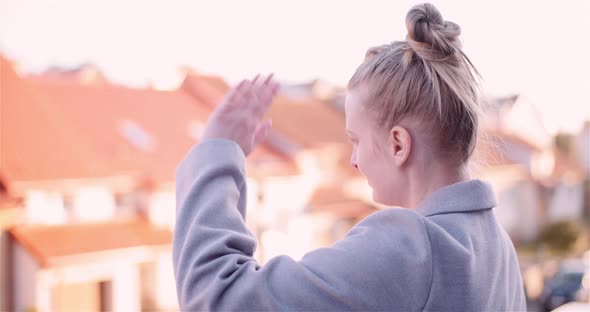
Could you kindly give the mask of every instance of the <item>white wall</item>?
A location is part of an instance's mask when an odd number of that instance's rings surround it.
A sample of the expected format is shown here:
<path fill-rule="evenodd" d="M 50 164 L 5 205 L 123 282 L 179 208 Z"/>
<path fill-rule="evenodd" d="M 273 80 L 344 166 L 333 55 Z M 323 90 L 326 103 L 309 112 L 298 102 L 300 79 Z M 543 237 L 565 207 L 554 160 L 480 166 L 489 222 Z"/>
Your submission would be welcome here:
<path fill-rule="evenodd" d="M 111 303 L 114 312 L 118 311 L 131 312 L 141 310 L 141 299 L 140 280 L 138 263 L 153 260 L 161 266 L 153 265 L 154 269 L 158 268 L 154 275 L 158 278 L 155 282 L 153 287 L 158 287 L 157 291 L 161 293 L 159 299 L 162 306 L 175 310 L 171 300 L 176 304 L 176 297 L 172 272 L 170 251 L 164 252 L 141 248 L 134 250 L 129 250 L 127 254 L 118 254 L 111 259 L 92 255 L 82 256 L 78 259 L 67 260 L 50 268 L 42 269 L 28 253 L 19 245 L 15 245 L 14 252 L 14 262 L 13 307 L 15 311 L 22 311 L 35 307 L 39 312 L 53 311 L 53 292 L 55 285 L 60 284 L 93 283 L 91 282 L 111 281 Z M 73 260 L 79 264 L 70 264 Z"/>
<path fill-rule="evenodd" d="M 261 185 L 264 195 L 261 209 L 268 212 L 273 211 L 277 213 L 301 213 L 313 192 L 317 187 L 319 183 L 313 176 L 306 176 L 280 177 L 271 177 L 264 180 Z"/>
<path fill-rule="evenodd" d="M 534 104 L 531 100 L 520 95 L 508 113 L 504 115 L 501 121 L 503 129 L 508 132 L 516 134 L 540 147 L 548 147 L 551 143 L 551 137 L 545 128 Z"/>
<path fill-rule="evenodd" d="M 500 224 L 508 233 L 512 239 L 521 240 L 533 240 L 537 235 L 543 220 L 539 190 L 535 182 L 528 177 L 527 169 L 520 166 L 500 166 L 488 168 L 478 173 L 475 177 L 479 178 L 491 183 L 497 199 L 497 207 L 493 209 L 497 219 Z"/>
<path fill-rule="evenodd" d="M 26 222 L 30 223 L 45 224 L 62 224 L 66 221 L 67 217 L 64 207 L 63 199 L 61 194 L 55 192 L 35 191 L 29 191 L 25 197 L 25 214 Z"/>
<path fill-rule="evenodd" d="M 41 308 L 36 306 L 37 275 L 40 269 L 38 264 L 34 260 L 20 245 L 15 244 L 13 250 L 13 305 L 14 311 L 25 311 L 31 308 Z"/>
<path fill-rule="evenodd" d="M 130 264 L 126 265 L 120 264 L 115 270 L 112 281 L 112 304 L 113 312 L 133 312 L 141 310 L 141 306 L 139 278 L 139 267 L 135 264 Z"/>
<path fill-rule="evenodd" d="M 114 217 L 116 209 L 116 203 L 113 194 L 108 189 L 97 187 L 86 187 L 78 190 L 74 195 L 73 210 L 74 215 L 73 218 L 77 221 L 100 221 L 112 219 Z"/>
<path fill-rule="evenodd" d="M 156 304 L 159 311 L 175 311 L 179 309 L 173 268 L 171 251 L 167 251 L 165 252 L 160 252 L 157 257 L 155 262 L 156 276 L 155 286 L 156 288 Z"/>
<path fill-rule="evenodd" d="M 331 238 L 328 234 L 335 220 L 329 215 L 325 214 L 302 214 L 290 216 L 285 227 L 271 229 L 262 233 L 261 240 L 263 251 L 262 255 L 259 260 L 262 265 L 274 257 L 281 255 L 286 255 L 298 261 L 307 253 L 318 248 L 325 247 L 332 243 Z"/>
<path fill-rule="evenodd" d="M 175 222 L 176 210 L 176 200 L 174 192 L 156 192 L 150 195 L 148 207 L 148 217 L 151 223 L 159 227 L 169 228 L 173 231 Z"/>
<path fill-rule="evenodd" d="M 554 222 L 572 220 L 577 220 L 582 216 L 583 210 L 583 183 L 569 184 L 561 183 L 556 186 L 553 194 L 549 203 L 549 218 L 550 222 Z"/>
<path fill-rule="evenodd" d="M 539 192 L 534 182 L 525 180 L 517 182 L 510 187 L 499 191 L 497 198 L 498 206 L 494 209 L 499 222 L 513 239 L 527 241 L 531 241 L 535 239 L 539 233 L 542 220 L 540 208 Z"/>
<path fill-rule="evenodd" d="M 176 291 L 171 252 L 170 250 L 156 252 L 155 261 L 142 263 L 140 266 L 142 301 L 144 311 L 179 311 Z"/>
<path fill-rule="evenodd" d="M 79 262 L 79 264 L 73 265 L 60 265 L 46 271 L 46 275 L 51 277 L 54 283 L 64 283 L 62 284 L 111 281 L 111 288 L 112 294 L 109 295 L 113 311 L 140 311 L 141 306 L 140 287 L 140 280 L 138 263 L 148 261 L 153 257 L 152 251 L 144 248 L 138 248 L 136 249 L 130 249 L 124 254 L 116 251 L 110 259 L 103 256 L 94 256 L 88 255 L 75 261 Z"/>

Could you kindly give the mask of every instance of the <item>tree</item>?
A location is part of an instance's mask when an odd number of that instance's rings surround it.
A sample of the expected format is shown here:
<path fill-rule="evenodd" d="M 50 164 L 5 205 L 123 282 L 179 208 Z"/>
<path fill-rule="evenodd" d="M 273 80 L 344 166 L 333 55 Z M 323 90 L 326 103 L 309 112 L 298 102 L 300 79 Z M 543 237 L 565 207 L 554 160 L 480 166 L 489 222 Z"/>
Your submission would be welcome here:
<path fill-rule="evenodd" d="M 551 252 L 557 255 L 566 255 L 572 251 L 575 244 L 581 233 L 579 226 L 575 222 L 569 221 L 562 221 L 560 222 L 552 223 L 545 226 L 541 231 L 539 239 L 540 243 L 548 247 Z"/>

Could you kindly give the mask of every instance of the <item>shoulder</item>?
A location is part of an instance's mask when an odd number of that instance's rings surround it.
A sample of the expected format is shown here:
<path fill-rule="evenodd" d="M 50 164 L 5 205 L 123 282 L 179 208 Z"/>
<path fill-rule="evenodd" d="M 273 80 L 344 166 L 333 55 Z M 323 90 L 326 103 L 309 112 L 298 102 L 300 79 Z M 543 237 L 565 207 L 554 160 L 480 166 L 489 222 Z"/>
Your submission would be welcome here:
<path fill-rule="evenodd" d="M 364 264 L 364 272 L 382 282 L 384 294 L 400 294 L 395 298 L 398 304 L 404 302 L 403 306 L 408 307 L 422 306 L 426 300 L 432 281 L 432 251 L 425 223 L 424 217 L 412 210 L 401 208 L 389 208 L 375 213 L 367 217 L 354 227 L 342 242 L 353 245 L 356 251 L 352 257 L 356 259 L 356 264 Z M 409 297 L 402 294 L 411 293 L 415 295 Z M 336 242 L 335 247 L 340 246 Z"/>
<path fill-rule="evenodd" d="M 368 296 L 362 296 L 361 301 L 367 298 L 379 298 L 371 309 L 376 310 L 394 306 L 402 310 L 418 310 L 426 303 L 432 282 L 432 260 L 430 244 L 422 217 L 417 213 L 403 209 L 394 208 L 377 212 L 367 217 L 349 231 L 346 237 L 327 248 L 322 248 L 306 254 L 301 261 L 306 268 L 334 287 L 348 289 L 343 296 L 352 298 L 358 295 L 359 288 L 364 290 Z M 361 287 L 353 287 L 349 285 L 361 285 Z"/>
<path fill-rule="evenodd" d="M 381 262 L 385 265 L 395 265 L 398 269 L 389 271 L 390 273 L 405 275 L 409 272 L 424 272 L 424 281 L 428 280 L 427 276 L 432 266 L 432 250 L 429 236 L 424 217 L 412 210 L 403 208 L 390 208 L 374 213 L 363 220 L 348 233 L 347 238 L 351 238 L 360 244 L 359 249 L 366 249 L 366 261 Z M 377 259 L 370 258 L 377 255 Z"/>
<path fill-rule="evenodd" d="M 394 239 L 404 239 L 409 238 L 416 243 L 426 243 L 427 239 L 426 221 L 424 217 L 418 213 L 410 209 L 402 208 L 389 208 L 372 214 L 363 219 L 356 227 L 352 229 L 350 234 L 354 234 L 359 231 L 364 231 L 369 230 L 375 234 L 381 233 Z"/>
<path fill-rule="evenodd" d="M 354 227 L 348 234 L 344 241 L 350 241 L 357 246 L 357 250 L 365 250 L 365 252 L 360 254 L 365 256 L 367 261 L 393 264 L 394 263 L 400 268 L 399 273 L 404 275 L 403 268 L 411 269 L 411 268 L 429 271 L 431 266 L 432 256 L 430 241 L 423 216 L 411 210 L 400 208 L 391 208 L 374 213 L 367 217 Z"/>

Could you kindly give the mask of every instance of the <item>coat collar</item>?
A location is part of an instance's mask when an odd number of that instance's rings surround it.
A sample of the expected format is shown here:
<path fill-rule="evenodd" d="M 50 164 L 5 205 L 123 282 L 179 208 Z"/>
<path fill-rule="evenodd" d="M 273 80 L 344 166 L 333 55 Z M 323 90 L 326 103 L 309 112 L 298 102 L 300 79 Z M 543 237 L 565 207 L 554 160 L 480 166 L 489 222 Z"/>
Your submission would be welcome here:
<path fill-rule="evenodd" d="M 429 216 L 438 214 L 475 211 L 479 210 L 490 209 L 496 206 L 496 199 L 492 188 L 490 184 L 478 179 L 465 181 L 446 186 L 434 192 L 417 206 L 416 210 L 425 216 Z"/>

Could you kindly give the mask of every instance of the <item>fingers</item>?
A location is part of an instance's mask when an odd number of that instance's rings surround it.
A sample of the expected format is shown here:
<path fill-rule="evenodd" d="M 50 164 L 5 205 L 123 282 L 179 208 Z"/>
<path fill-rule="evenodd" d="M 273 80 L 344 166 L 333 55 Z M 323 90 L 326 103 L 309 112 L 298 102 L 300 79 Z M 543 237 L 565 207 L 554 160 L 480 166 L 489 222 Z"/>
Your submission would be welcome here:
<path fill-rule="evenodd" d="M 269 85 L 272 80 L 272 79 L 274 75 L 274 73 L 272 73 L 265 79 L 264 84 L 265 85 Z"/>
<path fill-rule="evenodd" d="M 230 89 L 231 90 L 227 93 L 222 102 L 219 106 L 220 106 L 218 110 L 224 111 L 226 109 L 235 105 L 237 101 L 241 101 L 240 100 L 243 96 L 243 91 L 249 86 L 247 86 L 249 82 L 248 80 L 242 80 L 239 84 Z"/>
<path fill-rule="evenodd" d="M 260 74 L 259 74 L 254 78 L 252 87 L 253 91 L 254 94 L 259 101 L 262 100 L 262 99 L 264 95 L 264 91 L 267 86 L 267 84 L 268 78 L 263 81 L 259 82 L 258 79 L 260 78 Z"/>
<path fill-rule="evenodd" d="M 240 106 L 250 108 L 256 115 L 256 117 L 261 118 L 266 112 L 270 106 L 275 95 L 277 94 L 279 87 L 278 83 L 273 80 L 274 75 L 272 74 L 268 75 L 264 80 L 261 79 L 261 75 L 257 74 L 251 81 L 246 79 L 242 81 L 229 92 L 225 105 L 229 107 Z"/>
<path fill-rule="evenodd" d="M 259 101 L 257 109 L 262 116 L 269 108 L 272 101 L 278 90 L 279 85 L 273 79 L 274 74 L 270 74 L 260 85 L 257 89 L 257 94 Z"/>
<path fill-rule="evenodd" d="M 241 82 L 237 91 L 235 95 L 236 99 L 234 101 L 238 104 L 251 103 L 255 105 L 258 101 L 257 100 L 259 97 L 259 91 L 261 83 L 259 81 L 261 74 L 257 74 L 251 81 L 246 79 Z"/>
<path fill-rule="evenodd" d="M 260 74 L 257 74 L 252 81 L 252 84 L 255 85 L 256 85 L 257 80 L 260 78 Z"/>
<path fill-rule="evenodd" d="M 266 101 L 264 104 L 264 106 L 263 110 L 266 112 L 269 108 L 272 103 L 274 98 L 278 93 L 280 86 L 278 83 L 274 82 L 273 82 L 269 85 L 268 92 L 268 93 Z"/>

